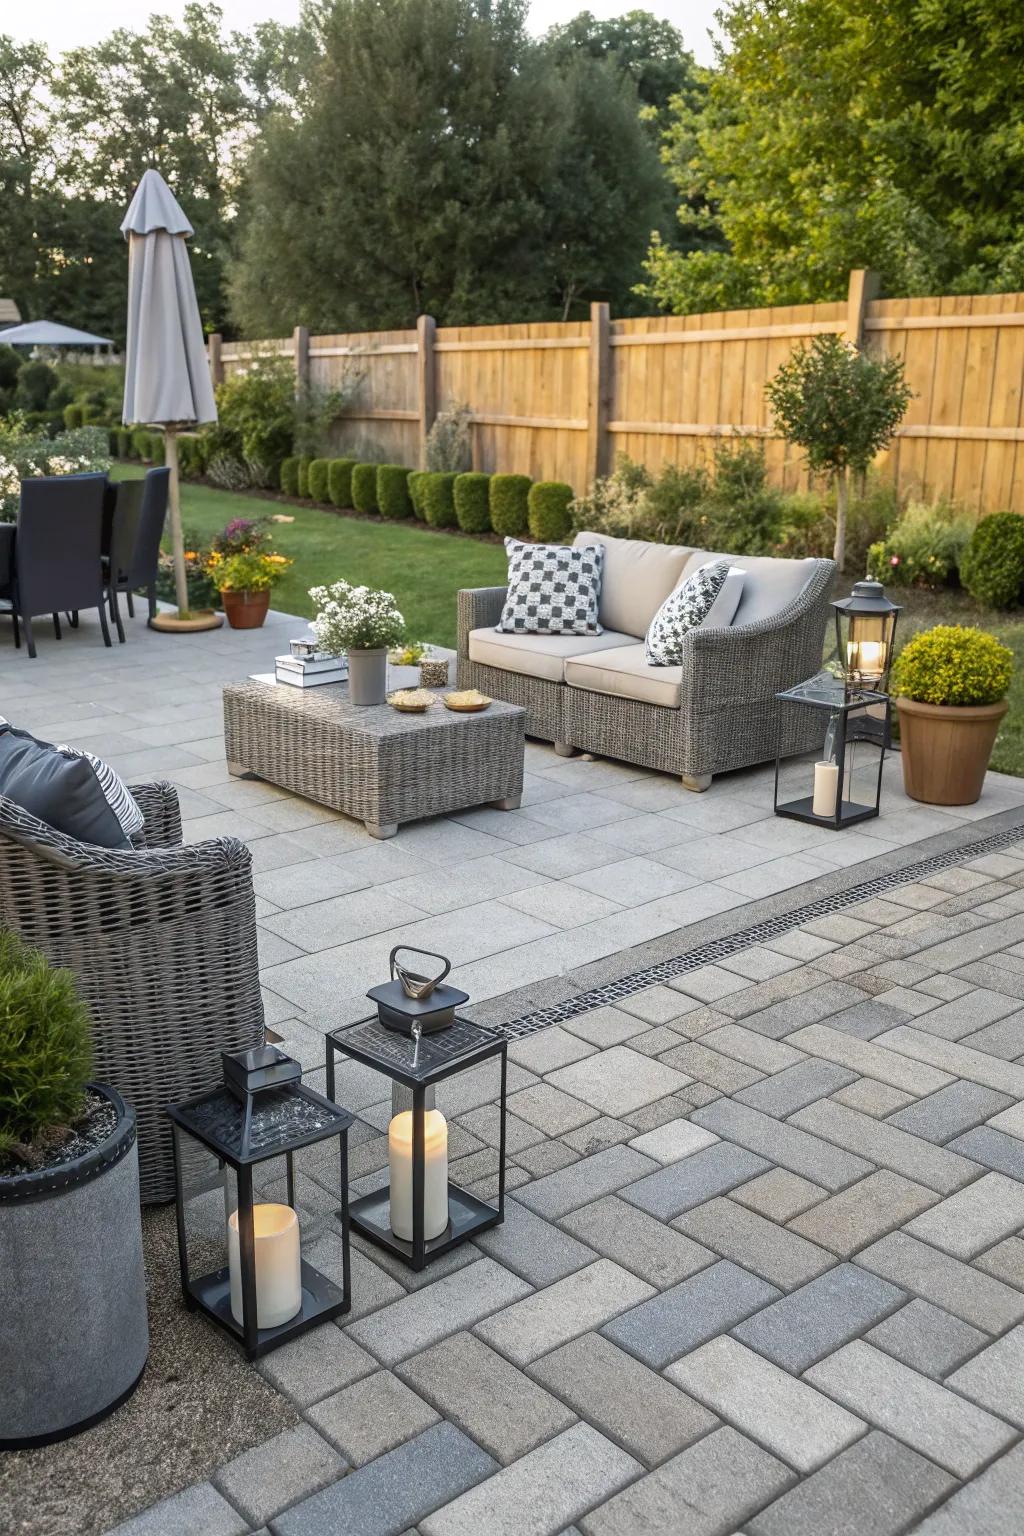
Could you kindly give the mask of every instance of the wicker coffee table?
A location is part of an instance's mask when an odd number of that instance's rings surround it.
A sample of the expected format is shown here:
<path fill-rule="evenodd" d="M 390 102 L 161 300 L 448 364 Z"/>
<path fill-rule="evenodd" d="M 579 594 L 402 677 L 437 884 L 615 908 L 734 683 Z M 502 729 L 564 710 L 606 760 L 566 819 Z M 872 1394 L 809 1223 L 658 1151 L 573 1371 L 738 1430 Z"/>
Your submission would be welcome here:
<path fill-rule="evenodd" d="M 361 820 L 374 838 L 392 837 L 401 823 L 484 804 L 511 811 L 520 805 L 523 780 L 525 710 L 498 700 L 477 714 L 455 713 L 438 704 L 423 714 L 400 713 L 388 706 L 352 707 L 346 683 L 303 689 L 251 680 L 224 688 L 225 751 L 231 773 L 260 778 Z"/>

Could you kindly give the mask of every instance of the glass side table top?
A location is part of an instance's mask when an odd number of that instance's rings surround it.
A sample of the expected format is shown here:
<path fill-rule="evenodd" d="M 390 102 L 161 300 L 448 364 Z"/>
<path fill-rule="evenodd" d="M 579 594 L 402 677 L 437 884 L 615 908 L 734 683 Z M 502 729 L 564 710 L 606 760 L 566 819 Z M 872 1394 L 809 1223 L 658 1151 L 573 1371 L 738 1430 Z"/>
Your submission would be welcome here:
<path fill-rule="evenodd" d="M 887 701 L 887 695 L 866 689 L 849 689 L 843 677 L 834 675 L 825 668 L 817 674 L 787 690 L 776 693 L 777 699 L 808 704 L 812 706 L 834 710 L 856 708 Z"/>

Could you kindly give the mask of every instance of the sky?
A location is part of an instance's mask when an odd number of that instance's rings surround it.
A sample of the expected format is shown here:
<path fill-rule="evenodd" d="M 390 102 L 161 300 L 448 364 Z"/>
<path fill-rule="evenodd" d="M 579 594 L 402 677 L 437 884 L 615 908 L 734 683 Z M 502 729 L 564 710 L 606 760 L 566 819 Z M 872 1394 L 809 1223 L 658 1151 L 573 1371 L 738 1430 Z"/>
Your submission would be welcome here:
<path fill-rule="evenodd" d="M 19 5 L 7 0 L 0 4 L 0 30 L 23 40 L 44 41 L 54 55 L 76 46 L 96 43 L 118 26 L 137 30 L 150 9 L 180 17 L 185 0 L 156 0 L 149 5 L 131 0 L 34 0 L 31 5 Z M 530 29 L 538 33 L 586 8 L 600 17 L 620 15 L 637 6 L 671 21 L 682 33 L 687 46 L 702 64 L 714 62 L 708 33 L 721 0 L 531 0 Z M 261 20 L 273 19 L 290 24 L 298 19 L 299 0 L 219 0 L 228 30 L 244 30 Z"/>

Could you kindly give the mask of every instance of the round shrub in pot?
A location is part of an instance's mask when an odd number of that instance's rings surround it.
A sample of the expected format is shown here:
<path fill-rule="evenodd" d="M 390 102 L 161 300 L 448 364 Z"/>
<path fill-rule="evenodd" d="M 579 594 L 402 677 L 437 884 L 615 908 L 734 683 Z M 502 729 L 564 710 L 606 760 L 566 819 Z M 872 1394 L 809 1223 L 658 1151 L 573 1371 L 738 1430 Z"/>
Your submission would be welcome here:
<path fill-rule="evenodd" d="M 112 1087 L 88 1082 L 92 1059 L 88 1015 L 69 972 L 50 968 L 42 954 L 26 948 L 11 932 L 0 932 L 0 1254 L 0 1358 L 3 1362 L 3 1389 L 0 1393 L 0 1449 L 18 1449 L 66 1438 L 111 1413 L 133 1392 L 146 1365 L 148 1338 L 135 1115 Z"/>
<path fill-rule="evenodd" d="M 364 513 L 376 513 L 378 509 L 376 487 L 378 466 L 374 463 L 358 463 L 353 466 L 351 487 L 352 503 L 355 509 Z"/>
<path fill-rule="evenodd" d="M 491 475 L 480 472 L 468 472 L 458 475 L 454 487 L 454 504 L 458 525 L 463 531 L 471 533 L 485 533 L 491 530 L 489 495 Z"/>
<path fill-rule="evenodd" d="M 522 537 L 528 530 L 528 497 L 532 482 L 528 476 L 513 474 L 496 474 L 491 477 L 490 492 L 490 506 L 491 524 L 494 531 L 503 536 Z"/>
<path fill-rule="evenodd" d="M 892 682 L 899 718 L 904 787 L 911 798 L 935 805 L 971 804 L 978 800 L 1000 724 L 1008 709 L 1006 698 L 1012 676 L 1013 656 L 1009 648 L 981 630 L 958 626 L 938 626 L 915 636 L 905 647 L 894 665 Z"/>
<path fill-rule="evenodd" d="M 356 460 L 349 458 L 338 458 L 330 461 L 328 472 L 328 491 L 330 501 L 335 508 L 348 509 L 352 507 L 352 473 Z"/>
<path fill-rule="evenodd" d="M 985 517 L 977 525 L 960 562 L 960 576 L 962 584 L 975 599 L 989 607 L 1000 609 L 1010 609 L 1020 602 L 1024 581 L 1024 518 L 1013 512 L 1001 512 Z"/>
<path fill-rule="evenodd" d="M 552 481 L 541 481 L 533 484 L 528 494 L 528 523 L 531 537 L 541 542 L 562 543 L 571 531 L 572 522 L 569 507 L 574 497 L 572 487 L 565 483 Z"/>
<path fill-rule="evenodd" d="M 376 498 L 380 513 L 383 517 L 394 520 L 412 517 L 413 510 L 408 488 L 409 470 L 399 465 L 380 465 L 377 470 L 376 489 Z"/>
<path fill-rule="evenodd" d="M 308 474 L 308 486 L 310 499 L 320 503 L 328 502 L 329 497 L 328 492 L 329 460 L 325 458 L 319 458 L 311 461 Z"/>
<path fill-rule="evenodd" d="M 425 518 L 429 526 L 437 528 L 451 528 L 457 526 L 454 496 L 454 485 L 458 475 L 453 472 L 429 472 L 424 476 L 423 491 Z"/>

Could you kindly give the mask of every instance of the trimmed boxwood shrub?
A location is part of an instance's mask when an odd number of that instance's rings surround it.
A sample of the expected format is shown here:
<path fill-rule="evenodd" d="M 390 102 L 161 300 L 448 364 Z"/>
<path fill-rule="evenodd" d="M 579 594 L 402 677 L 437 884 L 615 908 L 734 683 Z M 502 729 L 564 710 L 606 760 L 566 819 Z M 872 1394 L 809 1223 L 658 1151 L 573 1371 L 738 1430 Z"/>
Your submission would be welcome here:
<path fill-rule="evenodd" d="M 352 503 L 356 510 L 365 513 L 374 513 L 378 511 L 376 487 L 378 465 L 371 463 L 356 463 L 352 471 Z"/>
<path fill-rule="evenodd" d="M 162 432 L 155 431 L 150 434 L 150 461 L 157 466 L 162 466 L 165 462 L 165 438 Z"/>
<path fill-rule="evenodd" d="M 978 523 L 961 560 L 959 573 L 962 584 L 976 600 L 992 608 L 1007 609 L 1018 605 L 1024 585 L 1024 518 L 1014 512 L 1002 512 L 987 516 Z"/>
<path fill-rule="evenodd" d="M 559 543 L 565 539 L 571 528 L 571 519 L 569 507 L 574 495 L 572 487 L 566 483 L 553 481 L 542 481 L 533 483 L 528 495 L 528 523 L 531 536 L 540 542 Z"/>
<path fill-rule="evenodd" d="M 489 497 L 491 524 L 494 531 L 504 536 L 520 537 L 528 531 L 528 497 L 532 482 L 528 476 L 515 474 L 496 474 L 491 477 Z"/>
<path fill-rule="evenodd" d="M 132 432 L 132 446 L 133 454 L 143 461 L 149 461 L 151 457 L 151 435 L 147 430 L 137 429 Z"/>
<path fill-rule="evenodd" d="M 63 419 L 65 427 L 69 430 L 81 427 L 85 424 L 85 410 L 82 404 L 73 401 L 63 407 Z"/>
<path fill-rule="evenodd" d="M 427 472 L 424 477 L 423 486 L 423 497 L 426 523 L 436 528 L 448 528 L 457 526 L 454 498 L 454 485 L 458 475 L 453 472 Z"/>
<path fill-rule="evenodd" d="M 352 507 L 352 473 L 356 460 L 349 458 L 339 458 L 330 460 L 328 470 L 328 492 L 330 501 L 337 509 L 348 509 Z"/>
<path fill-rule="evenodd" d="M 126 428 L 119 428 L 116 433 L 117 441 L 117 456 L 121 459 L 129 460 L 132 456 L 132 433 Z"/>
<path fill-rule="evenodd" d="M 410 499 L 415 517 L 421 521 L 426 521 L 424 498 L 424 483 L 426 471 L 415 470 L 410 473 L 407 483 Z"/>
<path fill-rule="evenodd" d="M 377 469 L 376 492 L 378 506 L 382 516 L 389 519 L 403 519 L 412 516 L 413 509 L 408 490 L 409 469 L 396 465 L 380 465 Z"/>
<path fill-rule="evenodd" d="M 288 496 L 295 497 L 299 496 L 299 458 L 295 456 L 288 456 L 281 462 L 279 481 L 282 493 Z"/>
<path fill-rule="evenodd" d="M 973 627 L 955 626 L 937 626 L 912 637 L 897 659 L 893 671 L 893 690 L 907 699 L 933 705 L 960 706 L 982 706 L 998 702 L 1006 697 L 1013 674 L 1013 652 L 993 636 Z"/>
<path fill-rule="evenodd" d="M 308 491 L 310 498 L 317 502 L 325 502 L 329 499 L 328 490 L 329 460 L 325 458 L 311 460 L 308 473 Z"/>
<path fill-rule="evenodd" d="M 308 498 L 310 494 L 309 483 L 309 470 L 312 460 L 308 457 L 302 456 L 298 458 L 297 493 L 299 497 Z"/>
<path fill-rule="evenodd" d="M 454 488 L 454 504 L 459 527 L 464 531 L 472 533 L 489 532 L 491 528 L 489 498 L 490 475 L 479 472 L 466 472 L 457 477 Z"/>

